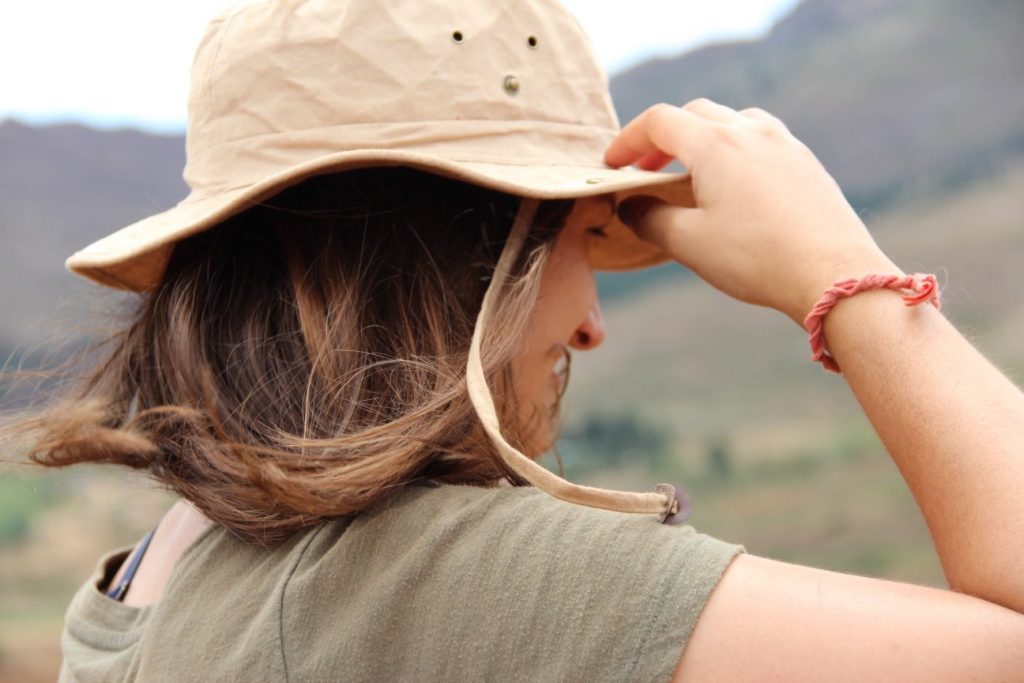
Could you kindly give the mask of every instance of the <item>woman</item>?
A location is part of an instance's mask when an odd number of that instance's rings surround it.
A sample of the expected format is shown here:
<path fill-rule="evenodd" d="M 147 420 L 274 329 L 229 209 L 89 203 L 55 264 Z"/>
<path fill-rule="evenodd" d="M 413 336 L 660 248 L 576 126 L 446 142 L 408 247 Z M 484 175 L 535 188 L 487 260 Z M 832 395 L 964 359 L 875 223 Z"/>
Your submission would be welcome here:
<path fill-rule="evenodd" d="M 64 680 L 345 680 L 444 679 L 764 681 L 859 680 L 1022 680 L 1024 668 L 1024 579 L 1021 572 L 1024 398 L 929 305 L 905 308 L 890 289 L 917 288 L 916 303 L 935 299 L 924 278 L 908 279 L 877 247 L 829 174 L 781 122 L 759 108 L 736 111 L 702 98 L 679 108 L 659 104 L 618 132 L 602 76 L 573 20 L 551 3 L 350 3 L 323 0 L 261 3 L 214 21 L 197 54 L 190 103 L 188 199 L 173 209 L 117 232 L 71 257 L 69 268 L 103 283 L 140 292 L 136 314 L 71 401 L 15 428 L 33 435 L 35 459 L 49 465 L 108 461 L 143 469 L 183 497 L 137 549 L 110 554 L 74 599 L 64 632 Z M 551 445 L 567 349 L 592 350 L 604 335 L 591 269 L 637 267 L 673 258 L 734 298 L 777 309 L 811 329 L 822 361 L 837 363 L 912 489 L 926 518 L 952 592 L 775 563 L 676 523 L 687 515 L 685 495 L 668 485 L 643 495 L 572 486 L 533 462 Z M 683 177 L 655 172 L 674 158 L 689 170 Z"/>

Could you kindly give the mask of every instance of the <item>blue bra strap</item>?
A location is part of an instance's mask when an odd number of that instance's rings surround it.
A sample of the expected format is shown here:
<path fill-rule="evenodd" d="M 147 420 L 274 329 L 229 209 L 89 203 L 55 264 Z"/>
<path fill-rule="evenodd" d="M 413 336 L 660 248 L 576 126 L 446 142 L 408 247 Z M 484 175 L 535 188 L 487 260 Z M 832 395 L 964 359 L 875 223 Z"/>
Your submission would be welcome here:
<path fill-rule="evenodd" d="M 156 529 L 154 528 L 145 535 L 137 547 L 123 576 L 118 584 L 113 588 L 107 591 L 106 595 L 114 600 L 121 601 L 129 588 L 135 574 L 152 538 Z"/>

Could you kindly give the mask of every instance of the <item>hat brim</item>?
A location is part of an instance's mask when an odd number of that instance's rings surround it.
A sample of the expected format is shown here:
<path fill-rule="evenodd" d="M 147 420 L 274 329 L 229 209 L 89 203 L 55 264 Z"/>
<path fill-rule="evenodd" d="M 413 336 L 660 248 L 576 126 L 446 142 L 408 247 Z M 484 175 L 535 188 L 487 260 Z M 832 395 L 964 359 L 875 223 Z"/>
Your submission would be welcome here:
<path fill-rule="evenodd" d="M 159 282 L 174 243 L 210 228 L 236 214 L 313 175 L 373 166 L 409 166 L 511 194 L 542 199 L 568 199 L 614 193 L 618 201 L 631 194 L 651 194 L 680 205 L 694 206 L 690 176 L 686 173 L 667 173 L 603 167 L 498 163 L 451 159 L 422 153 L 384 149 L 368 149 L 331 154 L 291 168 L 255 183 L 204 196 L 193 193 L 172 208 L 129 225 L 89 245 L 67 259 L 66 266 L 69 270 L 105 285 L 124 290 L 145 291 Z M 660 264 L 670 259 L 658 247 L 638 237 L 614 217 L 607 229 L 609 239 L 598 242 L 592 255 L 594 267 L 603 270 L 629 270 Z"/>

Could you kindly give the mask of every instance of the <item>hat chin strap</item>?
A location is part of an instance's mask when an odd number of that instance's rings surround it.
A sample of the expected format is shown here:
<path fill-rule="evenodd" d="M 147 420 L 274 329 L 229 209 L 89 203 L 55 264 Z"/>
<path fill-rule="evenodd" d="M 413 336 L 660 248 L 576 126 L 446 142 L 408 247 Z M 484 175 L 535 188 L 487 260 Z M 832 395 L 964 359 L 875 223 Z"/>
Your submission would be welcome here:
<path fill-rule="evenodd" d="M 504 462 L 511 470 L 536 487 L 561 500 L 591 507 L 629 513 L 645 513 L 658 515 L 662 522 L 672 524 L 681 523 L 689 517 L 691 508 L 688 496 L 680 489 L 670 484 L 659 484 L 654 493 L 637 493 L 608 490 L 573 484 L 554 474 L 511 446 L 502 435 L 493 397 L 487 384 L 481 357 L 481 344 L 493 310 L 498 306 L 498 300 L 511 267 L 522 248 L 537 211 L 539 200 L 525 197 L 521 202 L 509 237 L 504 247 L 484 297 L 482 306 L 476 321 L 470 349 L 467 370 L 467 381 L 469 396 L 485 430 Z"/>

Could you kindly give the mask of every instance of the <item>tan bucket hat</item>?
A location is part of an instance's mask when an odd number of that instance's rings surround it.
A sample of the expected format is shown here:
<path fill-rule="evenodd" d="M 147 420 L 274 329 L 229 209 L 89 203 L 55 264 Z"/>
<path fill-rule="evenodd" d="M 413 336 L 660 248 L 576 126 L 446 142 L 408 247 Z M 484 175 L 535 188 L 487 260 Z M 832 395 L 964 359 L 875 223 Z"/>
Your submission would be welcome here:
<path fill-rule="evenodd" d="M 202 231 L 311 175 L 373 165 L 411 166 L 527 198 L 570 198 L 645 189 L 679 180 L 682 175 L 606 167 L 602 155 L 619 128 L 604 74 L 576 20 L 554 0 L 387 0 L 278 0 L 243 6 L 212 20 L 199 46 L 191 73 L 185 178 L 191 193 L 177 206 L 123 228 L 75 253 L 66 262 L 68 269 L 114 288 L 142 291 L 159 281 L 174 242 Z M 594 259 L 596 268 L 625 271 L 661 263 L 667 257 L 615 221 Z M 678 185 L 658 193 L 687 193 L 689 187 Z"/>
<path fill-rule="evenodd" d="M 197 51 L 191 74 L 185 179 L 191 191 L 177 206 L 127 226 L 68 257 L 67 269 L 108 286 L 142 292 L 159 282 L 175 242 L 205 230 L 311 175 L 377 165 L 409 166 L 539 201 L 641 191 L 693 206 L 688 175 L 608 168 L 603 153 L 619 129 L 606 78 L 576 20 L 554 0 L 269 0 L 231 10 L 210 23 Z M 618 494 L 593 500 L 592 489 L 570 485 L 517 452 L 509 457 L 529 480 L 560 497 L 612 509 L 669 514 L 678 508 L 671 494 Z M 592 257 L 596 268 L 609 270 L 635 269 L 667 261 L 666 255 L 614 219 Z M 468 375 L 478 412 L 495 414 L 481 371 L 475 381 L 472 357 Z M 517 225 L 532 214 L 537 202 L 523 201 Z"/>

